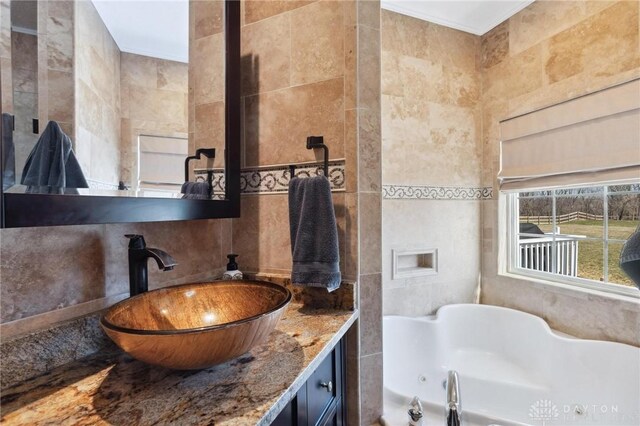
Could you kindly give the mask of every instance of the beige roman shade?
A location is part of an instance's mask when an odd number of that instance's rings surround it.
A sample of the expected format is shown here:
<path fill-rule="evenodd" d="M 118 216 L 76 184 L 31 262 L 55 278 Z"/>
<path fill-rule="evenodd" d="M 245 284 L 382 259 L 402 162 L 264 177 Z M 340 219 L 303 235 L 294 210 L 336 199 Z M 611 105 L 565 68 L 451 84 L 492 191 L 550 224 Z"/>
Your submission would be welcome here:
<path fill-rule="evenodd" d="M 501 140 L 501 169 L 498 176 L 502 190 L 512 190 L 627 181 L 640 179 L 640 79 L 628 82 L 517 117 L 500 122 Z"/>
<path fill-rule="evenodd" d="M 184 138 L 151 136 L 143 135 L 139 135 L 139 175 L 138 179 L 141 187 L 168 187 L 181 185 L 184 181 L 184 163 L 188 153 L 188 140 Z"/>

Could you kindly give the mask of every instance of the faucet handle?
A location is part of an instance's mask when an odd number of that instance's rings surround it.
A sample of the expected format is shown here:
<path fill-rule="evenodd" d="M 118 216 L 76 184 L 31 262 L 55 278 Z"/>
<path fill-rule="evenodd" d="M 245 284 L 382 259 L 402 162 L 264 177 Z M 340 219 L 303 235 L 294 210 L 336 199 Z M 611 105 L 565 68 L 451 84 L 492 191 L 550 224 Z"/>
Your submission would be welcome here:
<path fill-rule="evenodd" d="M 142 249 L 146 248 L 146 243 L 144 239 L 143 235 L 133 234 L 125 234 L 125 237 L 130 239 L 128 248 L 131 249 Z"/>

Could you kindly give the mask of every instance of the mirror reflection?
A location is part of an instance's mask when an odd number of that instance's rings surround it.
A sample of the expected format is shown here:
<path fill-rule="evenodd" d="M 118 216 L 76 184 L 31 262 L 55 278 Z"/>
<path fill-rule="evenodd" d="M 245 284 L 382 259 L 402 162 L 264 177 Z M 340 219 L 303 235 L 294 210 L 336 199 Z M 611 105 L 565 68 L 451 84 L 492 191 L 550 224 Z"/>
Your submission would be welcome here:
<path fill-rule="evenodd" d="M 3 90 L 3 106 L 12 105 L 12 112 L 3 107 L 3 124 L 13 126 L 12 141 L 2 140 L 13 154 L 3 159 L 3 186 L 7 192 L 107 195 L 209 199 L 224 198 L 225 107 L 223 2 L 190 0 L 154 1 L 104 0 L 33 1 L 13 0 L 11 4 L 11 91 Z"/>

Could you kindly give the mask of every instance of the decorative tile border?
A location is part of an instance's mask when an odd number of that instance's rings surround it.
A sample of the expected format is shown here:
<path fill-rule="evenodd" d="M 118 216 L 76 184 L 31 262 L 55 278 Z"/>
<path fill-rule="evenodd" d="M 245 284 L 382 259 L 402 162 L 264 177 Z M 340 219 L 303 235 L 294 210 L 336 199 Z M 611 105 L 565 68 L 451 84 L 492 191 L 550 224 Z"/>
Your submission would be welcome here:
<path fill-rule="evenodd" d="M 419 199 L 442 200 L 484 200 L 493 198 L 493 192 L 491 187 L 482 187 L 478 188 L 468 187 L 441 187 L 417 185 L 383 185 L 382 191 L 384 199 Z"/>
<path fill-rule="evenodd" d="M 259 168 L 242 170 L 240 178 L 240 188 L 242 194 L 271 194 L 288 192 L 290 177 L 289 166 L 265 166 Z M 329 161 L 329 177 L 332 191 L 345 191 L 345 160 L 340 160 Z M 215 169 L 212 177 L 213 199 L 224 199 L 225 189 L 225 182 L 224 169 Z M 295 176 L 302 178 L 314 176 L 319 176 L 323 174 L 323 166 L 315 163 L 296 165 Z M 112 185 L 97 181 L 88 181 L 91 189 L 118 189 L 118 185 Z M 195 182 L 206 181 L 206 169 L 195 169 Z"/>
<path fill-rule="evenodd" d="M 244 194 L 254 194 L 287 193 L 290 179 L 290 172 L 288 166 L 274 166 L 272 167 L 262 167 L 258 169 L 250 170 L 245 170 L 241 172 L 241 192 Z M 344 161 L 329 161 L 329 177 L 332 191 L 345 191 L 345 168 Z M 295 173 L 295 177 L 303 178 L 314 176 L 321 176 L 323 173 L 323 166 L 315 164 L 309 165 L 302 164 L 296 166 Z"/>

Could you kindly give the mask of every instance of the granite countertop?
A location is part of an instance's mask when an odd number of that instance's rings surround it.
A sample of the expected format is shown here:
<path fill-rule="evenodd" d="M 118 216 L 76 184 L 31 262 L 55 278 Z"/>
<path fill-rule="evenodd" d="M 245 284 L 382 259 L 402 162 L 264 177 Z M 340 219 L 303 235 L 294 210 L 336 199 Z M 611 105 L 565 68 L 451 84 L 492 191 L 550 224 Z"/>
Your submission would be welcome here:
<path fill-rule="evenodd" d="M 358 315 L 357 311 L 305 308 L 302 304 L 292 303 L 267 342 L 235 360 L 208 369 L 197 371 L 175 371 L 151 366 L 138 361 L 119 351 L 101 352 L 55 369 L 43 375 L 5 389 L 1 397 L 1 423 L 9 425 L 22 425 L 167 424 L 268 425 L 289 401 L 346 332 Z"/>

